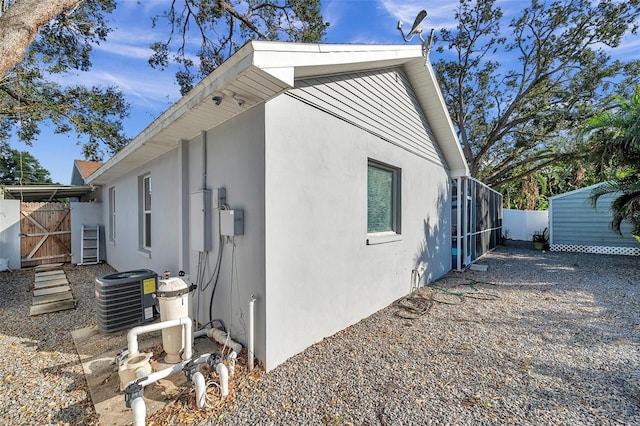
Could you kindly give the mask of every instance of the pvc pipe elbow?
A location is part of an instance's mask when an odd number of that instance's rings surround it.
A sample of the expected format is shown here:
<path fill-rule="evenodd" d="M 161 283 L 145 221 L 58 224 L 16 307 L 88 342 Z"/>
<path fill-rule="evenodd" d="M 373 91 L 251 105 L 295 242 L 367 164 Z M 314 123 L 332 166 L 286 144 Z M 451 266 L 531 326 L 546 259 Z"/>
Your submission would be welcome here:
<path fill-rule="evenodd" d="M 195 385 L 196 395 L 196 404 L 198 408 L 204 408 L 206 401 L 206 386 L 205 379 L 202 373 L 199 371 L 193 374 L 192 379 Z"/>
<path fill-rule="evenodd" d="M 228 335 L 225 331 L 213 328 L 207 331 L 207 336 L 213 339 L 221 345 L 225 345 L 229 347 L 238 354 L 242 349 L 242 345 L 230 339 Z"/>
<path fill-rule="evenodd" d="M 216 367 L 216 371 L 220 378 L 220 382 L 222 395 L 223 399 L 227 397 L 229 393 L 228 382 L 229 374 L 227 368 L 223 363 L 219 363 Z"/>
<path fill-rule="evenodd" d="M 183 359 L 189 360 L 193 356 L 192 347 L 192 320 L 188 317 L 182 317 L 182 318 L 144 325 L 138 326 L 131 329 L 127 334 L 128 351 L 129 351 L 128 357 L 130 358 L 138 354 L 138 335 L 151 332 L 156 331 L 175 326 L 183 326 L 183 337 L 185 341 L 185 347 L 183 355 Z"/>
<path fill-rule="evenodd" d="M 145 426 L 146 410 L 146 406 L 142 396 L 134 399 L 131 403 L 133 414 L 133 422 L 134 426 Z"/>

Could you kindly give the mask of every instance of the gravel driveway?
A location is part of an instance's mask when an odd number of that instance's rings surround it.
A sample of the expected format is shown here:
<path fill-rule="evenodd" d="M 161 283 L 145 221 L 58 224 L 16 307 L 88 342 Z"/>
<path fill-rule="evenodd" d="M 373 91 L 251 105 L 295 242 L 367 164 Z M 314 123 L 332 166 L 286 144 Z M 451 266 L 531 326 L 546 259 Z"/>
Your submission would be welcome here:
<path fill-rule="evenodd" d="M 511 244 L 488 254 L 480 263 L 489 266 L 486 272 L 453 273 L 431 286 L 420 289 L 405 305 L 426 309 L 424 315 L 417 315 L 392 305 L 302 352 L 260 379 L 244 379 L 227 402 L 214 413 L 188 408 L 190 422 L 227 425 L 266 424 L 282 425 L 355 424 L 379 425 L 442 424 L 490 424 L 639 425 L 640 421 L 640 258 L 634 257 L 540 252 Z M 33 271 L 0 273 L 0 343 L 4 350 L 0 352 L 0 418 L 8 424 L 97 424 L 69 331 L 90 325 L 94 321 L 92 293 L 94 276 L 111 271 L 107 264 L 88 267 L 67 267 L 67 275 L 79 304 L 76 310 L 30 318 L 28 312 Z M 185 418 L 175 406 L 149 418 L 148 424 L 180 424 Z"/>

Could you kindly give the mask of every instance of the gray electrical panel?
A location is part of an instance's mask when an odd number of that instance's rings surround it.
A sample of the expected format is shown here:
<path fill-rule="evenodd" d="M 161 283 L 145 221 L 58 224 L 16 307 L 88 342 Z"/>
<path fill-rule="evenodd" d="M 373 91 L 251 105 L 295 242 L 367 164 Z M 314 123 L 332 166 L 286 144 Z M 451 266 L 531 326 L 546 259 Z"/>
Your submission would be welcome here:
<path fill-rule="evenodd" d="M 244 235 L 244 211 L 241 209 L 234 209 L 232 210 L 220 210 L 220 231 L 221 235 L 226 236 Z"/>
<path fill-rule="evenodd" d="M 190 194 L 190 219 L 189 223 L 190 229 L 190 245 L 192 250 L 201 252 L 210 251 L 212 247 L 211 216 L 212 204 L 211 190 L 200 190 Z"/>

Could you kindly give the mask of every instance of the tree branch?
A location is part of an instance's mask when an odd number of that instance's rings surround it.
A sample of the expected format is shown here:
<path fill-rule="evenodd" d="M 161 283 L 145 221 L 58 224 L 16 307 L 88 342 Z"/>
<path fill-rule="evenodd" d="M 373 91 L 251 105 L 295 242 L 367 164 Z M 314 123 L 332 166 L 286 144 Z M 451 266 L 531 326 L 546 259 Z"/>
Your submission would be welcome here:
<path fill-rule="evenodd" d="M 257 27 L 247 18 L 236 11 L 233 6 L 228 3 L 224 0 L 217 0 L 219 6 L 230 14 L 230 15 L 234 17 L 244 24 L 262 39 L 265 40 L 268 38 L 263 34 L 258 27 Z"/>
<path fill-rule="evenodd" d="M 68 10 L 74 10 L 83 0 L 64 0 L 52 1 L 30 0 L 19 0 L 12 4 L 0 18 L 0 78 L 4 77 L 12 67 L 22 62 L 28 47 L 34 40 L 40 28 L 57 16 Z"/>

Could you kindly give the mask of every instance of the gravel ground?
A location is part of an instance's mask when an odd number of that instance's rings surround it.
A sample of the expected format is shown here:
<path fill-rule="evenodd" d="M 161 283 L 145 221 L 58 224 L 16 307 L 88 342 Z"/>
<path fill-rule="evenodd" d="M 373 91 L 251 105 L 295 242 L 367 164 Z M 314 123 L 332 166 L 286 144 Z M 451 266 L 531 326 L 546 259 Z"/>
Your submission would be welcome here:
<path fill-rule="evenodd" d="M 635 257 L 538 252 L 512 244 L 486 255 L 480 263 L 488 266 L 488 271 L 455 273 L 415 293 L 411 306 L 430 308 L 423 315 L 410 319 L 397 316 L 406 312 L 394 304 L 302 352 L 268 374 L 244 375 L 242 367 L 232 388 L 232 397 L 212 411 L 193 408 L 193 395 L 186 395 L 162 412 L 148 418 L 148 424 L 301 424 L 408 425 L 413 424 L 640 425 L 640 259 Z M 5 289 L 0 300 L 0 378 L 0 416 L 6 424 L 97 424 L 70 331 L 93 324 L 93 277 L 111 271 L 107 264 L 88 267 L 66 267 L 66 271 L 79 305 L 75 310 L 32 318 L 28 316 L 33 271 L 0 273 L 0 285 Z"/>
<path fill-rule="evenodd" d="M 95 319 L 93 301 L 94 277 L 114 271 L 109 265 L 100 265 L 77 267 L 65 264 L 65 270 L 74 298 L 79 302 L 76 309 L 30 317 L 29 312 L 33 294 L 34 269 L 0 273 L 0 349 L 0 423 L 9 425 L 96 424 L 96 417 L 82 369 L 70 332 L 93 324 Z"/>

